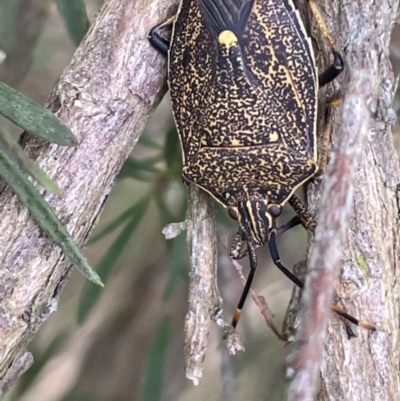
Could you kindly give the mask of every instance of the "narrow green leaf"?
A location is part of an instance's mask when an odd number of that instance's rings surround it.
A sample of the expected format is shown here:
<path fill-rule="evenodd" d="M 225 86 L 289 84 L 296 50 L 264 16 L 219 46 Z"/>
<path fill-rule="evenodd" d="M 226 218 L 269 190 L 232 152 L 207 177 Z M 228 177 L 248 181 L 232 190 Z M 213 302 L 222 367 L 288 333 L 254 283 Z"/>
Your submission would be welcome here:
<path fill-rule="evenodd" d="M 184 187 L 183 183 L 182 185 L 181 196 L 181 200 L 180 204 L 181 206 L 178 212 L 178 221 L 181 221 L 185 219 L 188 207 L 188 202 L 187 189 L 182 187 Z"/>
<path fill-rule="evenodd" d="M 159 327 L 155 336 L 149 352 L 144 380 L 143 397 L 143 401 L 161 401 L 163 392 L 163 381 L 165 366 L 165 358 L 168 347 L 170 335 L 170 319 L 166 317 Z"/>
<path fill-rule="evenodd" d="M 18 13 L 18 2 L 14 0 L 2 0 L 0 3 L 1 12 L 0 17 L 1 34 L 0 37 L 0 45 L 1 49 L 5 51 L 6 54 L 13 51 L 17 40 Z"/>
<path fill-rule="evenodd" d="M 149 198 L 147 195 L 145 198 L 132 206 L 124 212 L 122 213 L 100 231 L 96 235 L 92 236 L 88 242 L 89 245 L 99 240 L 112 232 L 127 221 L 130 216 L 136 213 L 136 209 L 140 211 L 144 203 L 149 203 Z"/>
<path fill-rule="evenodd" d="M 140 137 L 137 144 L 151 149 L 159 150 L 161 149 L 160 145 L 153 140 L 150 136 L 145 133 L 140 136 Z"/>
<path fill-rule="evenodd" d="M 139 160 L 132 158 L 128 158 L 124 164 L 118 176 L 118 179 L 127 178 L 131 178 L 140 179 L 145 178 L 147 181 L 150 177 L 147 175 L 142 173 L 158 174 L 162 171 L 153 165 L 157 163 L 162 159 L 158 156 L 156 157 L 143 160 Z"/>
<path fill-rule="evenodd" d="M 94 395 L 90 394 L 76 394 L 76 391 L 78 390 L 73 389 L 70 394 L 67 395 L 60 400 L 61 401 L 95 401 L 96 399 L 96 397 Z"/>
<path fill-rule="evenodd" d="M 65 22 L 69 34 L 76 46 L 78 46 L 88 30 L 90 26 L 90 23 L 87 15 L 86 10 L 85 4 L 83 0 L 55 0 L 59 11 Z"/>
<path fill-rule="evenodd" d="M 67 126 L 47 109 L 17 91 L 4 83 L 0 81 L 0 114 L 1 114 L 25 130 L 46 140 L 60 145 L 71 146 L 76 145 L 77 141 L 75 137 Z"/>
<path fill-rule="evenodd" d="M 129 244 L 131 237 L 144 215 L 149 204 L 149 199 L 145 198 L 134 206 L 136 207 L 131 209 L 132 215 L 124 228 L 109 248 L 98 265 L 97 270 L 105 282 L 107 281 L 127 245 Z M 85 320 L 97 301 L 100 295 L 99 288 L 92 285 L 87 285 L 82 294 L 78 310 L 78 322 L 81 324 Z"/>
<path fill-rule="evenodd" d="M 163 295 L 164 300 L 168 299 L 175 289 L 177 284 L 182 277 L 186 274 L 187 276 L 187 256 L 186 237 L 185 233 L 181 233 L 181 234 L 169 241 L 172 245 L 170 250 L 169 273 L 168 281 L 165 289 L 164 296 Z"/>
<path fill-rule="evenodd" d="M 181 221 L 185 220 L 186 213 L 187 207 L 187 189 L 183 184 L 177 189 L 178 193 L 174 201 L 173 213 L 170 209 L 171 209 L 167 203 L 166 199 L 166 195 L 165 191 L 163 187 L 156 188 L 154 199 L 160 215 L 161 221 L 163 226 L 169 223 L 176 221 Z M 181 200 L 179 199 L 181 196 Z"/>
<path fill-rule="evenodd" d="M 180 220 L 170 211 L 165 199 L 165 193 L 160 192 L 162 191 L 157 191 L 154 198 L 155 203 L 159 212 L 162 223 L 163 226 L 168 223 L 173 221 Z"/>
<path fill-rule="evenodd" d="M 164 152 L 164 158 L 166 162 L 168 170 L 174 171 L 177 166 L 181 165 L 181 153 L 179 140 L 177 132 L 175 125 L 172 126 L 167 132 L 165 139 Z"/>
<path fill-rule="evenodd" d="M 91 281 L 101 286 L 103 285 L 100 278 L 96 272 L 92 270 L 87 260 L 59 220 L 53 211 L 34 186 L 15 164 L 4 151 L 0 148 L 0 175 L 5 181 L 15 192 L 23 204 L 30 212 L 33 217 L 42 229 L 63 251 L 72 263 Z"/>
<path fill-rule="evenodd" d="M 47 190 L 58 195 L 62 195 L 62 191 L 57 184 L 57 183 L 47 176 L 45 172 L 32 160 L 26 155 L 21 147 L 9 133 L 5 132 L 0 132 L 0 146 L 4 152 L 6 152 L 11 160 L 15 163 L 14 169 L 19 167 L 22 172 L 31 176 L 43 186 Z"/>

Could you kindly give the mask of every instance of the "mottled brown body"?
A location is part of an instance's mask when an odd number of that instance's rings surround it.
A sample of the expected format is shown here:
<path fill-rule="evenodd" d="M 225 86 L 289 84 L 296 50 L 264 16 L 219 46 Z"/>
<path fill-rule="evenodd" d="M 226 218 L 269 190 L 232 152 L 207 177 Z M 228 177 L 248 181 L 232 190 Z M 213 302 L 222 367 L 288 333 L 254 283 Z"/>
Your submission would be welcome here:
<path fill-rule="evenodd" d="M 194 183 L 208 192 L 224 206 L 235 207 L 240 203 L 263 199 L 266 205 L 284 205 L 298 187 L 314 175 L 318 169 L 315 136 L 318 81 L 312 46 L 295 8 L 290 1 L 274 0 L 237 1 L 211 0 L 183 0 L 180 6 L 174 26 L 169 53 L 169 82 L 174 116 L 180 136 L 183 153 L 183 176 L 186 181 Z M 267 226 L 262 244 L 269 238 Z M 259 240 L 254 240 L 255 245 L 260 245 Z"/>
<path fill-rule="evenodd" d="M 317 161 L 316 128 L 318 87 L 329 83 L 339 75 L 345 66 L 314 0 L 308 0 L 312 12 L 331 50 L 335 61 L 318 77 L 311 43 L 300 17 L 291 0 L 182 0 L 176 16 L 152 29 L 149 34 L 150 43 L 160 51 L 169 55 L 169 81 L 173 111 L 182 146 L 184 180 L 200 187 L 229 209 L 229 215 L 239 221 L 239 228 L 231 247 L 231 256 L 237 260 L 249 252 L 250 270 L 243 292 L 232 321 L 233 327 L 237 324 L 257 266 L 256 248 L 268 241 L 272 259 L 277 267 L 301 289 L 305 284 L 282 265 L 276 243 L 276 237 L 299 223 L 312 230 L 316 222 L 294 193 L 297 188 L 315 175 L 324 171 L 329 140 L 329 115 L 337 102 L 333 101 L 327 107 L 321 147 L 321 160 Z M 277 227 L 276 219 L 287 201 L 298 215 L 281 227 Z M 374 326 L 350 316 L 336 305 L 332 305 L 333 310 L 349 321 L 375 331 Z M 158 34 L 157 30 L 174 21 L 171 43 Z M 347 324 L 346 329 L 349 336 L 355 335 Z"/>

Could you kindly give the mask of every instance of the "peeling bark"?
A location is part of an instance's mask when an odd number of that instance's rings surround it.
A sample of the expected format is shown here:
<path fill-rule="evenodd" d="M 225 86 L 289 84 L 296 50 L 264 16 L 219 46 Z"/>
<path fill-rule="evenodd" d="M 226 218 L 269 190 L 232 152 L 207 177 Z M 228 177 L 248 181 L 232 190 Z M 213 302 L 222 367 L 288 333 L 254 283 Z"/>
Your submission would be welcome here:
<path fill-rule="evenodd" d="M 80 144 L 73 149 L 48 144 L 35 139 L 28 142 L 26 148 L 30 154 L 47 173 L 64 191 L 63 196 L 46 195 L 46 199 L 53 208 L 61 221 L 79 244 L 83 244 L 92 229 L 113 184 L 116 175 L 142 132 L 148 118 L 158 104 L 166 90 L 165 82 L 166 60 L 148 45 L 147 36 L 150 28 L 171 13 L 170 5 L 165 5 L 159 9 L 156 2 L 146 3 L 127 0 L 110 0 L 102 8 L 87 35 L 50 95 L 47 106 L 72 129 Z M 72 268 L 59 249 L 46 238 L 10 190 L 2 185 L 0 191 L 0 316 L 0 395 L 4 392 L 30 364 L 32 358 L 26 353 L 26 346 L 40 326 L 57 307 L 58 297 Z"/>
<path fill-rule="evenodd" d="M 318 210 L 316 235 L 312 243 L 299 329 L 296 353 L 290 357 L 289 372 L 293 379 L 288 392 L 288 400 L 313 400 L 317 393 L 320 400 L 397 400 L 399 392 L 398 286 L 399 222 L 396 188 L 400 180 L 398 162 L 391 133 L 395 118 L 391 105 L 394 87 L 394 81 L 388 53 L 390 36 L 398 10 L 398 2 L 326 2 L 325 14 L 331 30 L 335 35 L 345 58 L 345 72 L 339 80 L 343 101 L 337 116 L 332 140 L 333 144 L 328 167 L 321 186 L 317 183 L 309 185 L 309 204 L 312 211 Z M 341 278 L 336 290 L 339 303 L 351 314 L 376 325 L 376 332 L 355 328 L 357 338 L 348 339 L 343 325 L 337 317 L 330 315 L 329 308 L 339 273 Z"/>

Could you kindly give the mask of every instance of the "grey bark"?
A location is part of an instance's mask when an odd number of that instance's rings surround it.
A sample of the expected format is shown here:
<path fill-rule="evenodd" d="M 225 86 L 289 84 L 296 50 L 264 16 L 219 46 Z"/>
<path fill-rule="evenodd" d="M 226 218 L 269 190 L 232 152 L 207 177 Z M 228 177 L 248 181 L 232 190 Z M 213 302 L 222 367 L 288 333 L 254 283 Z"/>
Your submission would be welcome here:
<path fill-rule="evenodd" d="M 48 102 L 49 108 L 68 125 L 77 137 L 80 144 L 74 148 L 65 148 L 33 140 L 26 147 L 30 154 L 64 191 L 63 196 L 46 195 L 47 200 L 76 241 L 81 245 L 86 240 L 99 214 L 122 164 L 131 151 L 145 125 L 148 118 L 159 102 L 165 92 L 165 59 L 149 46 L 147 38 L 149 28 L 167 16 L 170 5 L 161 6 L 155 2 L 146 3 L 127 0 L 110 0 L 103 7 L 86 37 L 51 93 Z M 6 391 L 31 362 L 26 346 L 41 325 L 56 308 L 59 295 L 68 277 L 71 267 L 58 248 L 46 238 L 10 190 L 2 185 L 0 196 L 0 324 L 0 395 Z"/>
<path fill-rule="evenodd" d="M 391 105 L 394 89 L 394 79 L 388 53 L 390 36 L 398 11 L 398 2 L 325 2 L 325 14 L 331 31 L 335 36 L 345 59 L 345 72 L 335 85 L 343 95 L 342 105 L 336 116 L 331 157 L 322 185 L 312 184 L 309 191 L 310 211 L 317 211 L 318 226 L 312 243 L 297 342 L 297 352 L 290 357 L 288 373 L 294 378 L 288 390 L 288 400 L 313 400 L 317 393 L 320 400 L 395 400 L 399 398 L 398 337 L 399 296 L 398 290 L 399 220 L 396 189 L 400 179 L 398 162 L 391 132 L 395 119 Z M 336 289 L 339 302 L 348 312 L 376 325 L 378 331 L 372 332 L 356 328 L 357 337 L 349 340 L 339 319 L 331 315 L 328 309 L 340 271 L 340 281 Z"/>

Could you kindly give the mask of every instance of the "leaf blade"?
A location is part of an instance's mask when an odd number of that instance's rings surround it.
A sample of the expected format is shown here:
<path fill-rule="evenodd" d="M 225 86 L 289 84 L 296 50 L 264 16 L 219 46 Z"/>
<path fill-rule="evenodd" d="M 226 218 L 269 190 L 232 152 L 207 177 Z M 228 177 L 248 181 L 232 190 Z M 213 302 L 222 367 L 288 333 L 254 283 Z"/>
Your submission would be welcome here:
<path fill-rule="evenodd" d="M 162 399 L 163 387 L 163 380 L 165 365 L 165 359 L 170 336 L 170 319 L 166 317 L 159 326 L 156 334 L 151 345 L 147 363 L 143 389 L 143 401 L 159 401 Z"/>
<path fill-rule="evenodd" d="M 66 146 L 73 146 L 77 144 L 77 140 L 68 127 L 50 111 L 17 91 L 11 87 L 0 81 L 0 113 L 5 117 L 17 125 L 30 133 L 38 136 L 50 142 Z"/>
<path fill-rule="evenodd" d="M 8 155 L 16 164 L 15 168 L 20 168 L 22 172 L 29 175 L 42 185 L 46 189 L 57 195 L 61 195 L 62 191 L 59 187 L 56 182 L 51 179 L 35 162 L 26 155 L 21 147 L 14 139 L 11 135 L 5 132 L 0 132 L 0 146 Z"/>
<path fill-rule="evenodd" d="M 83 0 L 54 0 L 57 6 L 60 14 L 64 20 L 69 34 L 76 46 L 78 46 L 87 32 L 90 26 L 90 22 L 87 15 L 86 10 L 85 4 Z"/>
<path fill-rule="evenodd" d="M 134 212 L 121 232 L 114 241 L 107 251 L 98 265 L 96 270 L 102 277 L 105 282 L 107 281 L 124 250 L 129 243 L 130 238 L 140 222 L 149 204 L 149 199 L 146 197 L 135 205 Z M 99 287 L 88 285 L 83 291 L 78 309 L 78 323 L 80 324 L 84 321 L 95 304 L 100 295 Z"/>
<path fill-rule="evenodd" d="M 84 255 L 64 227 L 48 204 L 34 186 L 3 150 L 0 148 L 0 175 L 14 191 L 39 225 L 49 238 L 60 247 L 74 265 L 83 273 L 85 277 L 99 286 L 103 286 L 102 282 L 98 274 L 92 269 Z"/>

